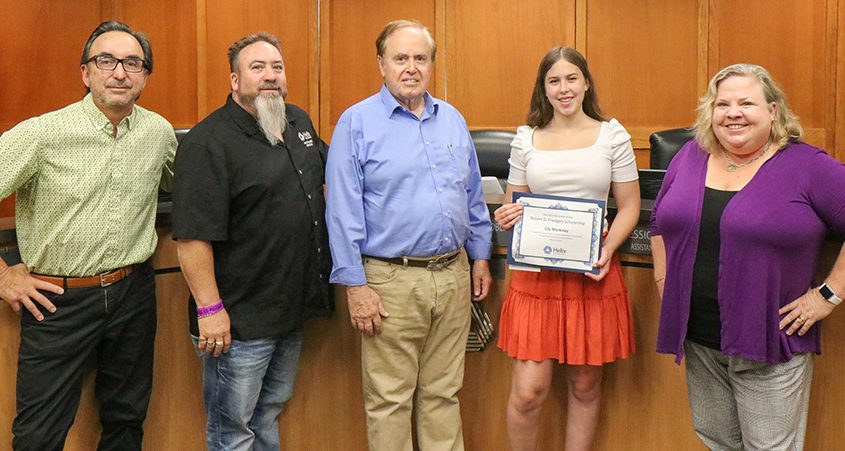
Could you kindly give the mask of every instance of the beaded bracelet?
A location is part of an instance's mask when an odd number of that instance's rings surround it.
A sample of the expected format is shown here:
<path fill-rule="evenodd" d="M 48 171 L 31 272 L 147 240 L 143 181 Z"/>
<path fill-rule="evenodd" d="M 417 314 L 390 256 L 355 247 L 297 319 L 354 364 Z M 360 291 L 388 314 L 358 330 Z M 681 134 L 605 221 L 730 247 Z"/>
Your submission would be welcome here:
<path fill-rule="evenodd" d="M 203 318 L 208 317 L 222 311 L 224 308 L 224 306 L 221 298 L 217 303 L 202 307 L 198 307 L 196 308 L 198 318 Z"/>

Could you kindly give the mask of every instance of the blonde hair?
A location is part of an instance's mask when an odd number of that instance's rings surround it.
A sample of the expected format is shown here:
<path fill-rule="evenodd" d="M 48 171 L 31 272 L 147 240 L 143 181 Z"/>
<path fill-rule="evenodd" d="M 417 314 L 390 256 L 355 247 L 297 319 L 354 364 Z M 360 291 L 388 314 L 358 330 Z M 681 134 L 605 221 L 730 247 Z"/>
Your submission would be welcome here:
<path fill-rule="evenodd" d="M 696 139 L 703 149 L 709 152 L 718 149 L 719 143 L 713 131 L 712 122 L 713 111 L 719 85 L 727 78 L 734 76 L 754 77 L 762 86 L 765 99 L 767 104 L 775 103 L 776 106 L 769 139 L 779 149 L 783 148 L 790 140 L 799 140 L 803 135 L 803 130 L 798 121 L 798 116 L 791 111 L 787 105 L 786 96 L 765 68 L 752 64 L 736 64 L 724 68 L 715 75 L 710 81 L 705 95 L 700 98 L 697 110 L 697 118 L 693 127 L 696 133 Z"/>

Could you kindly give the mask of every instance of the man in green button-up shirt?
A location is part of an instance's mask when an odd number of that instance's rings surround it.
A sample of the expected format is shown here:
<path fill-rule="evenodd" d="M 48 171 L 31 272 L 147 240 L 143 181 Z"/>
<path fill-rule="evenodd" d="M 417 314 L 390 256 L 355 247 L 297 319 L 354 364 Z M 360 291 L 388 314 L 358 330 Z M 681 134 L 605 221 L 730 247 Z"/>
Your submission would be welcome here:
<path fill-rule="evenodd" d="M 61 449 L 77 408 L 85 362 L 95 356 L 99 367 L 96 385 L 102 428 L 100 449 L 141 449 L 142 429 L 150 396 L 155 328 L 155 279 L 149 260 L 158 242 L 154 227 L 159 183 L 169 187 L 176 144 L 173 128 L 164 118 L 135 104 L 152 70 L 152 51 L 147 37 L 118 22 L 104 22 L 94 30 L 84 47 L 81 62 L 81 77 L 89 92 L 79 103 L 24 121 L 0 137 L 0 199 L 17 192 L 16 222 L 18 243 L 23 263 L 9 266 L 0 258 L 0 297 L 22 316 L 17 383 L 17 414 L 13 426 L 15 450 Z"/>

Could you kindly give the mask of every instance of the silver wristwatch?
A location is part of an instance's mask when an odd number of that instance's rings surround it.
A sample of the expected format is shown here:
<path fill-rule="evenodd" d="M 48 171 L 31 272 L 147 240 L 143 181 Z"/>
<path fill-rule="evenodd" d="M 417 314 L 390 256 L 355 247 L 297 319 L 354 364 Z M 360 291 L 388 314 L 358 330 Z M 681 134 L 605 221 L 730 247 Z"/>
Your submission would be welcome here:
<path fill-rule="evenodd" d="M 843 302 L 843 299 L 837 296 L 835 292 L 830 288 L 830 286 L 825 283 L 818 287 L 819 292 L 823 298 L 829 302 L 834 305 L 838 305 Z"/>

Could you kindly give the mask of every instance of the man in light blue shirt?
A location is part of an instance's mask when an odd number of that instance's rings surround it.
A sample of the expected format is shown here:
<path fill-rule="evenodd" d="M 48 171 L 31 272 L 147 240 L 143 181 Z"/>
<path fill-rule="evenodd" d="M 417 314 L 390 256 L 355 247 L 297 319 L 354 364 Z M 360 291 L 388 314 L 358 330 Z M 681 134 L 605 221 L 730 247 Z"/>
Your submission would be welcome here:
<path fill-rule="evenodd" d="M 388 23 L 376 41 L 378 61 L 385 84 L 378 93 L 349 108 L 340 118 L 332 137 L 327 166 L 327 221 L 334 264 L 330 281 L 346 287 L 351 324 L 362 333 L 362 368 L 370 450 L 413 450 L 411 428 L 413 410 L 420 450 L 464 450 L 457 394 L 463 383 L 465 346 L 470 323 L 470 300 L 484 300 L 491 282 L 488 264 L 491 247 L 491 222 L 484 202 L 476 154 L 464 119 L 454 107 L 427 94 L 436 48 L 430 32 L 419 22 L 402 20 Z"/>

